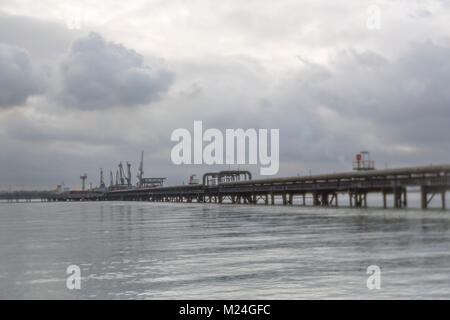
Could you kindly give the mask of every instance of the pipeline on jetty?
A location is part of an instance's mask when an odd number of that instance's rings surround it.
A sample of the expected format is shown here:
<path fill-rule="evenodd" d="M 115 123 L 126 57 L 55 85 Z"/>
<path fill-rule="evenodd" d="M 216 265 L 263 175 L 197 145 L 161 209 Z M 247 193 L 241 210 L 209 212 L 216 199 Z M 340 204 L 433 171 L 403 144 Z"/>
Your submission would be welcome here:
<path fill-rule="evenodd" d="M 252 180 L 249 171 L 232 172 L 228 171 L 222 175 L 215 173 L 205 173 L 202 184 L 161 187 L 140 188 L 125 190 L 117 190 L 102 192 L 85 192 L 66 194 L 58 194 L 51 192 L 28 192 L 20 191 L 0 194 L 0 199 L 11 201 L 38 199 L 45 201 L 149 201 L 157 202 L 208 203 L 258 204 L 275 205 L 275 199 L 281 197 L 283 205 L 294 205 L 294 197 L 300 197 L 301 203 L 306 206 L 306 195 L 313 197 L 313 205 L 328 207 L 332 206 L 339 207 L 339 195 L 346 195 L 349 200 L 350 207 L 367 208 L 367 193 L 378 193 L 382 195 L 384 208 L 387 208 L 387 195 L 393 195 L 393 208 L 404 208 L 408 206 L 407 187 L 419 187 L 421 195 L 421 208 L 428 208 L 430 201 L 438 194 L 441 198 L 441 209 L 446 209 L 446 193 L 450 188 L 450 164 L 426 166 L 338 173 L 281 178 L 261 179 Z M 234 174 L 244 175 L 247 180 L 228 182 L 225 178 Z M 216 179 L 215 183 L 211 183 L 211 178 Z"/>

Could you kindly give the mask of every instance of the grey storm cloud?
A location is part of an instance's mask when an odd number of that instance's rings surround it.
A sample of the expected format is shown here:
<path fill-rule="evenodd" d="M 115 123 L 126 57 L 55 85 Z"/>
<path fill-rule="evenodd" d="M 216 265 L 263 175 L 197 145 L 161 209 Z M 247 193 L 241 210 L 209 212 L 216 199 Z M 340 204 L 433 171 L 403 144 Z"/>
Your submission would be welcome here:
<path fill-rule="evenodd" d="M 99 34 L 91 33 L 86 37 L 80 38 L 74 42 L 68 55 L 61 66 L 63 87 L 60 96 L 65 105 L 85 110 L 102 109 L 119 106 L 124 107 L 129 107 L 146 104 L 160 99 L 161 94 L 168 90 L 175 77 L 172 73 L 160 67 L 156 68 L 151 68 L 145 64 L 142 56 L 120 44 L 109 42 L 102 38 Z"/>
<path fill-rule="evenodd" d="M 23 49 L 3 44 L 0 43 L 0 108 L 6 108 L 25 104 L 28 98 L 33 95 L 41 93 L 43 89 L 41 79 L 35 71 L 28 53 Z"/>
<path fill-rule="evenodd" d="M 324 67 L 322 73 L 328 72 L 331 76 L 322 78 L 310 86 L 302 93 L 309 96 L 318 104 L 329 108 L 342 116 L 352 116 L 369 121 L 379 129 L 378 135 L 389 137 L 389 140 L 414 145 L 418 147 L 437 142 L 436 137 L 450 137 L 450 128 L 447 123 L 450 116 L 450 95 L 447 88 L 450 78 L 450 47 L 437 45 L 431 42 L 411 44 L 408 51 L 397 59 L 390 61 L 379 54 L 367 51 L 359 53 L 351 50 L 343 51 L 329 68 Z M 307 74 L 306 79 L 314 78 Z"/>
<path fill-rule="evenodd" d="M 166 176 L 169 184 L 180 183 L 190 175 L 218 169 L 205 166 L 176 166 L 170 161 L 171 133 L 176 128 L 186 128 L 192 132 L 193 120 L 202 120 L 205 128 L 219 128 L 222 132 L 229 128 L 280 128 L 280 176 L 350 170 L 354 154 L 362 150 L 369 150 L 378 168 L 444 162 L 450 160 L 450 92 L 447 87 L 450 80 L 450 44 L 448 36 L 449 5 L 441 1 L 387 1 L 382 3 L 382 29 L 368 31 L 364 17 L 367 4 L 355 1 L 342 2 L 337 6 L 324 1 L 276 3 L 267 1 L 245 2 L 231 1 L 211 7 L 202 0 L 195 7 L 186 7 L 183 1 L 143 4 L 135 11 L 113 12 L 102 6 L 98 16 L 95 10 L 85 10 L 81 30 L 67 29 L 65 21 L 47 13 L 54 9 L 54 4 L 43 5 L 43 16 L 38 16 L 30 2 L 22 16 L 18 7 L 0 13 L 0 42 L 26 50 L 32 58 L 29 64 L 48 68 L 45 94 L 25 102 L 26 108 L 16 108 L 0 113 L 0 189 L 7 184 L 53 185 L 62 181 L 74 186 L 80 184 L 79 175 L 86 172 L 95 184 L 100 167 L 115 170 L 119 161 L 132 161 L 134 174 L 141 150 L 145 150 L 145 170 L 147 176 Z M 163 57 L 169 62 L 166 66 L 153 57 Z M 248 167 L 255 174 L 257 167 Z"/>

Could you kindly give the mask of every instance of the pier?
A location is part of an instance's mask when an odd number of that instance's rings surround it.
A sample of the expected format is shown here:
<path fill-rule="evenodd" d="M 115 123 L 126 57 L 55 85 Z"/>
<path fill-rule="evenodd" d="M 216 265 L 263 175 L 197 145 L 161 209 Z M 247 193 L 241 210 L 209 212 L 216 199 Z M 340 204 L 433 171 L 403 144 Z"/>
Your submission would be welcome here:
<path fill-rule="evenodd" d="M 430 166 L 351 172 L 282 178 L 262 179 L 220 183 L 216 185 L 209 185 L 177 186 L 152 189 L 115 191 L 105 194 L 105 200 L 125 200 L 144 201 L 222 203 L 226 200 L 235 204 L 257 204 L 274 205 L 276 197 L 281 198 L 283 205 L 293 205 L 295 197 L 300 197 L 301 203 L 306 206 L 306 195 L 313 196 L 313 205 L 327 207 L 334 206 L 339 207 L 339 196 L 348 196 L 350 207 L 367 208 L 367 193 L 378 193 L 382 195 L 384 208 L 387 208 L 387 196 L 393 197 L 394 208 L 404 208 L 408 207 L 407 192 L 407 187 L 420 187 L 422 208 L 426 209 L 433 198 L 437 195 L 441 196 L 442 208 L 446 208 L 445 196 L 450 187 L 450 165 L 440 165 L 438 166 Z"/>
<path fill-rule="evenodd" d="M 83 192 L 72 194 L 59 194 L 52 192 L 29 192 L 19 191 L 0 194 L 0 199 L 5 199 L 12 202 L 22 199 L 29 201 L 33 199 L 39 199 L 43 201 L 149 201 L 153 202 L 206 203 L 260 204 L 274 205 L 279 198 L 283 205 L 293 205 L 296 198 L 301 204 L 306 205 L 306 197 L 312 197 L 314 206 L 331 207 L 339 207 L 339 200 L 346 196 L 350 207 L 361 208 L 367 208 L 367 194 L 376 193 L 382 197 L 383 207 L 388 208 L 388 197 L 393 198 L 393 208 L 408 208 L 408 187 L 420 187 L 422 209 L 427 209 L 432 199 L 440 196 L 442 209 L 446 209 L 446 192 L 450 190 L 450 164 L 415 167 L 362 171 L 281 178 L 261 179 L 252 180 L 249 171 L 235 172 L 225 171 L 229 175 L 244 174 L 247 180 L 230 182 L 223 179 L 220 173 L 206 173 L 201 184 L 160 187 L 140 188 L 107 191 L 102 193 L 94 192 Z"/>

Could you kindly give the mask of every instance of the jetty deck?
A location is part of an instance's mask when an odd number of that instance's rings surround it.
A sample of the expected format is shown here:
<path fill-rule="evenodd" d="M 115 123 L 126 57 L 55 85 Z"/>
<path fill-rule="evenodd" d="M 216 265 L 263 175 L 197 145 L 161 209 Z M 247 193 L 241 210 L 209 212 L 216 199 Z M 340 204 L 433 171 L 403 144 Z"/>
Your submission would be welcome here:
<path fill-rule="evenodd" d="M 108 200 L 170 201 L 174 202 L 206 202 L 223 203 L 225 199 L 236 204 L 256 204 L 261 202 L 267 205 L 274 205 L 276 197 L 281 197 L 283 205 L 292 205 L 295 197 L 300 197 L 302 203 L 306 205 L 306 195 L 312 196 L 314 205 L 321 206 L 339 206 L 339 195 L 347 194 L 351 207 L 367 207 L 367 193 L 381 193 L 383 198 L 383 206 L 387 208 L 387 195 L 393 195 L 395 208 L 407 208 L 407 187 L 420 187 L 422 201 L 422 208 L 427 208 L 432 198 L 437 194 L 441 196 L 442 208 L 446 209 L 445 196 L 446 191 L 450 190 L 450 165 L 440 165 L 438 166 L 430 166 L 377 170 L 362 172 L 350 172 L 284 178 L 260 179 L 226 183 L 215 185 L 188 185 L 147 189 L 125 190 L 109 192 L 104 196 Z"/>

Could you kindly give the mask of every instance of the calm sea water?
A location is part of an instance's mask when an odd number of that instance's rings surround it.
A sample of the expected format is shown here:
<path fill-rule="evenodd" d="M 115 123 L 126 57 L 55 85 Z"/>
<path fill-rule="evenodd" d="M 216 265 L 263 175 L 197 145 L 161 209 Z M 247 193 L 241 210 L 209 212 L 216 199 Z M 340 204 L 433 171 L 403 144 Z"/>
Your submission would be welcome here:
<path fill-rule="evenodd" d="M 153 203 L 141 202 L 95 202 L 91 203 L 0 203 L 0 299 L 270 299 L 353 299 L 450 298 L 450 212 L 412 210 L 350 209 L 327 209 L 303 207 Z M 81 268 L 81 290 L 66 289 L 67 267 L 74 264 Z M 381 269 L 381 290 L 368 290 L 366 270 L 369 265 L 378 265 Z"/>

